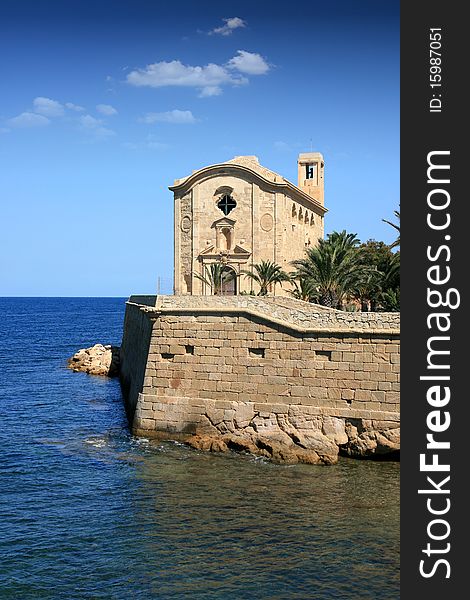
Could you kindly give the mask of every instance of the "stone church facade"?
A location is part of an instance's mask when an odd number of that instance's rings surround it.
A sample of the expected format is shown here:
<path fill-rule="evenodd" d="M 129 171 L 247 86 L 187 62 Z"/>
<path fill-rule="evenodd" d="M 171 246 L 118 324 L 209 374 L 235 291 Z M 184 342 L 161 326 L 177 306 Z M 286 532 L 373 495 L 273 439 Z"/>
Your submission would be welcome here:
<path fill-rule="evenodd" d="M 298 160 L 298 186 L 293 184 L 282 176 L 260 165 L 256 156 L 240 156 L 226 162 L 201 168 L 185 178 L 179 179 L 169 189 L 174 192 L 175 247 L 174 291 L 176 295 L 210 295 L 214 290 L 203 280 L 214 263 L 220 265 L 226 273 L 230 274 L 219 293 L 229 295 L 258 290 L 256 285 L 242 271 L 253 270 L 253 265 L 262 261 L 271 261 L 278 264 L 286 271 L 292 270 L 291 261 L 303 257 L 305 249 L 315 245 L 324 233 L 324 161 L 321 153 L 300 153 Z M 287 287 L 276 286 L 276 295 L 286 294 Z"/>

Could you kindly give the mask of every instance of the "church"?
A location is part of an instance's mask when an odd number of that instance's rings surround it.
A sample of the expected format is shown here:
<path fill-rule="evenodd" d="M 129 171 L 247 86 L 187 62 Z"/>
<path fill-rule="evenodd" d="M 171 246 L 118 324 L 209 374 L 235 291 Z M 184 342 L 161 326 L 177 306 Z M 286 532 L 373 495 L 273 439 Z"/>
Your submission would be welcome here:
<path fill-rule="evenodd" d="M 243 271 L 253 271 L 253 265 L 265 261 L 272 261 L 288 272 L 292 270 L 291 261 L 304 257 L 304 250 L 315 245 L 324 234 L 324 216 L 327 210 L 324 206 L 324 160 L 320 152 L 300 153 L 298 160 L 298 181 L 296 186 L 280 175 L 261 165 L 256 156 L 238 156 L 226 162 L 204 167 L 183 178 L 176 180 L 169 189 L 174 193 L 174 242 L 175 246 L 174 291 L 175 295 L 210 295 L 214 289 L 208 284 L 206 275 L 215 263 L 226 274 L 218 294 L 235 295 L 243 292 L 258 291 L 252 280 L 244 276 Z M 276 295 L 287 294 L 287 285 L 276 287 Z"/>

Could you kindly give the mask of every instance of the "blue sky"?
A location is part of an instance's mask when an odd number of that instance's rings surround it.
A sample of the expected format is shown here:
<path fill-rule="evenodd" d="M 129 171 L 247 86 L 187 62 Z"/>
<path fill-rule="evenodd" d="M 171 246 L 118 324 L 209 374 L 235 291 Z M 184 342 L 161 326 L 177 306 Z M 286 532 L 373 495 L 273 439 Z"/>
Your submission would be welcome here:
<path fill-rule="evenodd" d="M 257 154 L 261 163 L 296 183 L 296 161 L 298 152 L 321 151 L 325 158 L 325 232 L 344 229 L 356 233 L 364 241 L 371 238 L 391 243 L 395 231 L 380 220 L 392 217 L 399 204 L 399 1 L 334 0 L 308 4 L 257 2 L 158 2 L 147 0 L 40 0 L 2 0 L 0 7 L 0 51 L 3 58 L 3 84 L 0 99 L 0 190 L 2 225 L 0 261 L 0 296 L 126 296 L 132 293 L 155 293 L 158 276 L 163 286 L 171 280 L 173 264 L 172 195 L 167 186 L 196 169 L 243 154 Z"/>

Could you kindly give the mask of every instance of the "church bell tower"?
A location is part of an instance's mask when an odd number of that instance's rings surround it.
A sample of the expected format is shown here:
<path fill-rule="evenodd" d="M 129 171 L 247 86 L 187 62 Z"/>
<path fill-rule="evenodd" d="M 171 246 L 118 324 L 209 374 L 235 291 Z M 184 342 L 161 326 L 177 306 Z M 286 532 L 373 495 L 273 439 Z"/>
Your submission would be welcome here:
<path fill-rule="evenodd" d="M 298 159 L 298 186 L 301 190 L 320 203 L 324 206 L 324 160 L 322 154 L 317 152 L 312 152 L 308 153 L 300 153 Z"/>

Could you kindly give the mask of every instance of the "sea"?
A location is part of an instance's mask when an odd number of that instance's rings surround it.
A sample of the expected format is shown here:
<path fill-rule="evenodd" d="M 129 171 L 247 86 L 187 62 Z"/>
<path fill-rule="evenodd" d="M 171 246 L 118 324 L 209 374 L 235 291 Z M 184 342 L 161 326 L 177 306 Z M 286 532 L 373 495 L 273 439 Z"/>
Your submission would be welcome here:
<path fill-rule="evenodd" d="M 278 465 L 248 455 L 203 453 L 174 442 L 158 442 L 132 436 L 127 422 L 118 380 L 72 372 L 67 367 L 67 359 L 77 350 L 97 343 L 120 344 L 125 307 L 125 298 L 1 298 L 0 303 L 0 592 L 1 600 L 78 599 L 228 599 L 311 600 L 336 599 L 394 600 L 399 598 L 399 463 L 363 461 L 342 458 L 336 466 Z"/>

